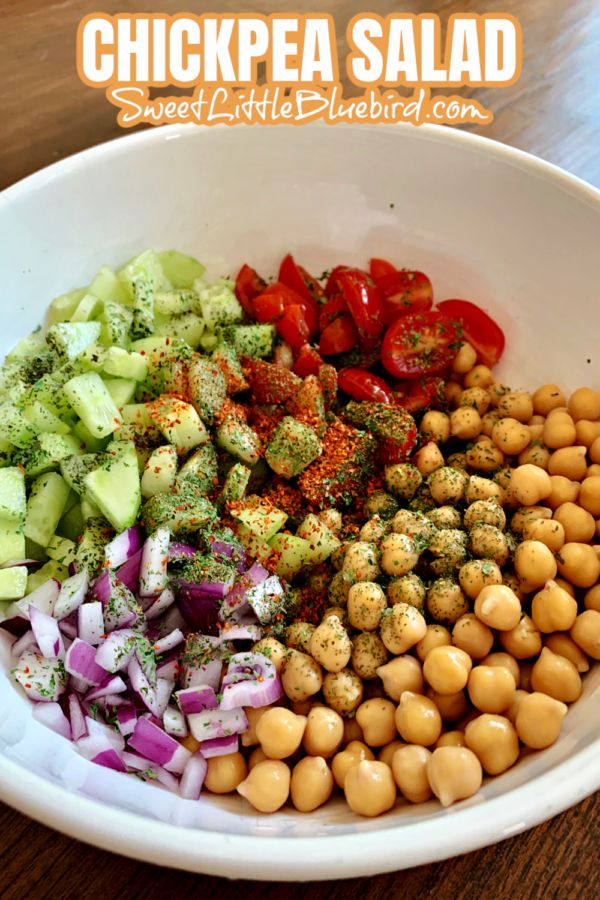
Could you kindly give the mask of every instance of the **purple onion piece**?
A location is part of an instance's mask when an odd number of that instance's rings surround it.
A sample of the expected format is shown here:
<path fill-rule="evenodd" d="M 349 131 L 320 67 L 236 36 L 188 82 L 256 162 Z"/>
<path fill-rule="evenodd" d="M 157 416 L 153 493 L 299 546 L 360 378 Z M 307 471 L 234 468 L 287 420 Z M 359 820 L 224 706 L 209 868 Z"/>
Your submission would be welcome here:
<path fill-rule="evenodd" d="M 93 646 L 80 638 L 76 638 L 71 645 L 66 653 L 65 660 L 65 669 L 69 674 L 74 676 L 88 686 L 99 686 L 106 678 L 107 674 L 107 670 L 98 663 L 96 659 L 96 651 Z"/>
<path fill-rule="evenodd" d="M 89 703 L 112 694 L 118 694 L 127 691 L 127 685 L 119 675 L 108 675 L 99 685 L 88 692 L 84 698 L 84 702 Z"/>
<path fill-rule="evenodd" d="M 65 689 L 66 681 L 66 675 L 61 661 L 57 659 L 48 659 L 27 649 L 21 654 L 12 673 L 13 677 L 23 688 L 29 699 L 41 702 L 56 702 Z"/>
<path fill-rule="evenodd" d="M 128 768 L 140 773 L 150 772 L 153 779 L 155 779 L 164 786 L 174 793 L 179 793 L 179 782 L 177 778 L 165 769 L 152 763 L 151 761 L 135 753 L 124 751 L 121 755 L 121 757 Z"/>
<path fill-rule="evenodd" d="M 187 723 L 184 715 L 180 710 L 173 706 L 168 706 L 163 715 L 163 728 L 167 734 L 177 737 L 186 737 L 188 733 Z"/>
<path fill-rule="evenodd" d="M 58 620 L 63 620 L 78 608 L 84 601 L 89 589 L 89 577 L 87 569 L 83 570 L 68 578 L 61 584 L 58 596 L 53 611 L 53 616 Z"/>
<path fill-rule="evenodd" d="M 175 595 L 173 591 L 169 586 L 159 595 L 159 597 L 155 600 L 146 608 L 145 613 L 147 620 L 153 620 L 159 616 L 175 602 Z"/>
<path fill-rule="evenodd" d="M 105 559 L 108 567 L 113 568 L 119 567 L 123 564 L 141 548 L 143 544 L 143 533 L 141 527 L 137 525 L 129 528 L 114 538 L 105 546 Z"/>
<path fill-rule="evenodd" d="M 208 766 L 206 760 L 201 753 L 196 753 L 187 761 L 182 774 L 179 787 L 180 794 L 183 799 L 194 800 L 199 799 L 206 774 Z"/>
<path fill-rule="evenodd" d="M 176 740 L 159 727 L 141 717 L 137 722 L 134 730 L 128 741 L 129 746 L 148 759 L 175 774 L 180 774 L 183 770 L 186 763 L 192 754 Z"/>
<path fill-rule="evenodd" d="M 95 658 L 98 665 L 108 672 L 112 673 L 126 669 L 136 648 L 136 633 L 130 629 L 120 629 L 110 633 L 101 642 L 95 652 Z"/>
<path fill-rule="evenodd" d="M 85 713 L 79 696 L 74 691 L 69 695 L 68 702 L 68 707 L 71 731 L 73 741 L 77 741 L 81 738 L 87 736 L 89 732 L 87 727 Z"/>
<path fill-rule="evenodd" d="M 71 741 L 72 737 L 72 731 L 71 726 L 59 703 L 54 702 L 52 703 L 40 703 L 35 705 L 33 711 L 33 717 L 52 730 Z"/>
<path fill-rule="evenodd" d="M 181 630 L 177 628 L 163 637 L 155 641 L 154 648 L 157 654 L 161 654 L 169 651 L 173 649 L 184 641 L 184 635 Z"/>
<path fill-rule="evenodd" d="M 59 595 L 60 585 L 57 579 L 51 578 L 31 593 L 20 600 L 16 601 L 15 606 L 25 618 L 29 618 L 29 609 L 32 605 L 38 610 L 52 617 L 54 606 Z"/>
<path fill-rule="evenodd" d="M 11 652 L 15 657 L 19 657 L 23 652 L 36 646 L 36 641 L 35 636 L 32 630 L 30 628 L 11 645 Z"/>
<path fill-rule="evenodd" d="M 124 736 L 128 736 L 133 732 L 137 720 L 137 716 L 135 708 L 133 704 L 126 702 L 118 707 L 116 715 L 117 726 L 120 732 Z"/>
<path fill-rule="evenodd" d="M 175 695 L 179 706 L 182 712 L 186 715 L 202 712 L 207 709 L 215 709 L 219 706 L 214 688 L 205 684 L 178 690 Z"/>
<path fill-rule="evenodd" d="M 216 738 L 205 741 L 201 744 L 200 751 L 206 759 L 213 757 L 231 754 L 237 752 L 239 748 L 239 736 L 237 733 L 221 738 Z"/>
<path fill-rule="evenodd" d="M 194 714 L 188 715 L 188 725 L 192 735 L 200 742 L 242 733 L 248 729 L 248 721 L 243 708 L 229 710 L 213 709 Z"/>
<path fill-rule="evenodd" d="M 103 609 L 102 602 L 98 601 L 87 602 L 81 605 L 78 610 L 78 634 L 81 639 L 92 645 L 97 645 L 101 642 L 104 631 Z"/>
<path fill-rule="evenodd" d="M 178 561 L 194 557 L 198 551 L 188 544 L 171 541 L 168 552 L 168 558 L 169 562 Z"/>

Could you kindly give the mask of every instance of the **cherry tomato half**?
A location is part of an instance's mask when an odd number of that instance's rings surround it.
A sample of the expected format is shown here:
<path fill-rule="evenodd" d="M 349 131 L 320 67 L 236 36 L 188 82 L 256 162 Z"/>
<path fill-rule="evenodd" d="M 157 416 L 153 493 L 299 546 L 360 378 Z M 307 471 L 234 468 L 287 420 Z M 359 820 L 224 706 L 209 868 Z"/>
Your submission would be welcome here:
<path fill-rule="evenodd" d="M 287 254 L 282 261 L 280 267 L 278 275 L 279 281 L 286 285 L 308 301 L 320 300 L 325 296 L 324 291 L 320 284 L 301 266 L 297 264 L 291 254 Z"/>
<path fill-rule="evenodd" d="M 325 364 L 317 349 L 305 342 L 299 349 L 294 363 L 292 367 L 293 372 L 303 378 L 309 375 L 318 375 L 321 367 Z"/>
<path fill-rule="evenodd" d="M 369 271 L 372 278 L 376 281 L 383 276 L 395 274 L 398 270 L 397 267 L 386 260 L 379 258 L 371 258 L 369 265 Z"/>
<path fill-rule="evenodd" d="M 368 274 L 358 269 L 348 269 L 339 272 L 336 278 L 338 290 L 346 302 L 361 339 L 370 340 L 379 338 L 383 330 L 382 309 L 382 301 L 378 290 L 375 284 Z"/>
<path fill-rule="evenodd" d="M 428 311 L 433 306 L 433 292 L 431 283 L 428 277 L 422 272 L 405 270 L 382 276 L 375 280 L 382 299 L 383 317 L 384 324 L 390 324 L 401 316 L 411 313 Z"/>
<path fill-rule="evenodd" d="M 435 375 L 443 373 L 452 363 L 458 348 L 458 331 L 453 321 L 441 312 L 430 311 L 410 314 L 398 319 L 390 325 L 383 338 L 381 359 L 384 366 L 390 374 L 402 378 L 416 378 L 426 375 Z"/>
<path fill-rule="evenodd" d="M 294 349 L 299 349 L 310 340 L 311 331 L 307 322 L 304 307 L 297 304 L 293 304 L 286 307 L 283 314 L 276 324 L 276 328 L 279 335 Z"/>
<path fill-rule="evenodd" d="M 417 380 L 408 380 L 395 384 L 396 403 L 404 409 L 411 413 L 416 413 L 432 408 L 441 409 L 445 402 L 444 390 L 445 382 L 439 378 L 424 378 Z"/>
<path fill-rule="evenodd" d="M 502 355 L 505 344 L 505 337 L 502 330 L 493 319 L 478 306 L 472 302 L 460 299 L 452 299 L 438 303 L 438 309 L 451 318 L 459 323 L 462 329 L 462 336 L 475 348 L 482 363 L 489 367 L 498 362 Z"/>
<path fill-rule="evenodd" d="M 369 372 L 359 368 L 345 368 L 338 371 L 338 379 L 339 387 L 354 400 L 376 402 L 392 405 L 394 404 L 394 396 L 388 384 L 381 378 Z"/>
<path fill-rule="evenodd" d="M 348 307 L 346 302 L 341 294 L 337 294 L 327 301 L 321 308 L 319 316 L 319 329 L 322 331 L 335 319 L 344 314 L 348 314 Z"/>
<path fill-rule="evenodd" d="M 252 302 L 257 295 L 266 288 L 266 282 L 258 275 L 256 271 L 249 266 L 244 264 L 237 275 L 235 287 L 235 293 L 238 300 L 244 311 L 248 316 L 253 317 L 253 311 Z"/>
<path fill-rule="evenodd" d="M 357 343 L 358 337 L 355 325 L 351 317 L 347 315 L 343 315 L 336 319 L 323 330 L 320 338 L 319 349 L 321 354 L 328 355 L 342 353 L 352 349 Z"/>
<path fill-rule="evenodd" d="M 285 308 L 294 305 L 298 305 L 304 310 L 306 322 L 310 330 L 310 334 L 314 333 L 317 327 L 317 307 L 314 300 L 307 301 L 293 290 L 280 282 L 274 282 L 265 288 L 253 301 L 254 314 L 257 319 L 259 314 L 264 317 L 258 321 L 267 322 L 276 322 L 283 314 Z M 270 312 L 274 318 L 267 318 Z"/>

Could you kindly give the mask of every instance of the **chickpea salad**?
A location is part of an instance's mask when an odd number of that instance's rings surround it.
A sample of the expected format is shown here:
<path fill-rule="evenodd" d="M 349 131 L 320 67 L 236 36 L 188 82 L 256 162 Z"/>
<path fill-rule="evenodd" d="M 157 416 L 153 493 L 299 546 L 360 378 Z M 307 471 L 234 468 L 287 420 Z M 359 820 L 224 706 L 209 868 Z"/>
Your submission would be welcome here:
<path fill-rule="evenodd" d="M 235 278 L 208 283 L 201 263 L 179 252 L 146 250 L 117 272 L 103 267 L 90 284 L 51 301 L 45 326 L 19 342 L 0 367 L 0 626 L 12 640 L 12 679 L 33 704 L 33 717 L 71 741 L 86 759 L 195 801 L 203 795 L 238 792 L 250 809 L 271 814 L 289 803 L 301 813 L 316 810 L 338 792 L 356 815 L 379 816 L 403 801 L 416 804 L 435 798 L 445 807 L 476 794 L 484 777 L 502 775 L 526 752 L 542 750 L 558 739 L 568 706 L 581 696 L 583 676 L 600 656 L 600 392 L 595 385 L 566 394 L 555 384 L 536 385 L 532 392 L 500 382 L 492 370 L 504 351 L 504 334 L 483 309 L 465 299 L 435 300 L 428 276 L 375 258 L 365 270 L 341 265 L 314 278 L 288 254 L 270 282 L 245 264 Z"/>

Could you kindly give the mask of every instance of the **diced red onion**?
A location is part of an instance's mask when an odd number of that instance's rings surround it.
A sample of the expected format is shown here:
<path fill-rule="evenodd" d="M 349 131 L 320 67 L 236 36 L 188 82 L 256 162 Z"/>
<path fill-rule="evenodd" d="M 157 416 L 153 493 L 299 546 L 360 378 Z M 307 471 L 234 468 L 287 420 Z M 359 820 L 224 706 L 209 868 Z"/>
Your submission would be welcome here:
<path fill-rule="evenodd" d="M 90 644 L 95 645 L 99 644 L 104 633 L 103 607 L 101 601 L 93 601 L 82 604 L 78 610 L 78 633 L 80 638 Z"/>
<path fill-rule="evenodd" d="M 60 584 L 57 579 L 51 578 L 35 590 L 20 600 L 16 601 L 16 606 L 22 615 L 26 618 L 30 619 L 29 610 L 30 606 L 33 606 L 41 612 L 51 616 L 53 612 L 54 606 L 59 596 Z"/>
<path fill-rule="evenodd" d="M 175 595 L 173 591 L 170 587 L 167 587 L 151 605 L 145 610 L 146 619 L 151 620 L 159 616 L 175 602 Z"/>
<path fill-rule="evenodd" d="M 68 702 L 68 707 L 71 731 L 73 741 L 77 741 L 81 738 L 87 736 L 89 732 L 87 727 L 85 713 L 78 694 L 73 692 L 69 695 Z"/>
<path fill-rule="evenodd" d="M 41 702 L 55 702 L 65 689 L 66 679 L 62 663 L 57 659 L 48 659 L 27 649 L 21 654 L 13 671 L 13 677 L 23 688 L 29 699 Z"/>
<path fill-rule="evenodd" d="M 106 708 L 111 707 L 117 707 L 129 702 L 126 698 L 124 694 L 107 694 L 105 697 L 101 698 Z"/>
<path fill-rule="evenodd" d="M 11 652 L 15 657 L 19 657 L 24 651 L 36 646 L 36 640 L 33 632 L 30 628 L 20 637 L 14 642 L 11 648 Z"/>
<path fill-rule="evenodd" d="M 187 736 L 188 730 L 185 717 L 180 710 L 173 706 L 168 706 L 163 715 L 163 725 L 164 729 L 169 735 L 181 737 Z"/>
<path fill-rule="evenodd" d="M 170 680 L 162 678 L 157 678 L 156 683 L 156 707 L 154 713 L 161 720 L 168 705 L 174 686 L 174 682 Z"/>
<path fill-rule="evenodd" d="M 112 727 L 89 716 L 86 716 L 86 724 L 90 735 L 102 737 L 108 744 L 118 751 L 122 751 L 125 746 L 125 741 L 122 735 Z"/>
<path fill-rule="evenodd" d="M 65 668 L 67 672 L 77 678 L 88 686 L 99 686 L 107 676 L 107 670 L 99 664 L 96 658 L 96 650 L 92 645 L 77 637 L 71 645 L 65 655 Z"/>
<path fill-rule="evenodd" d="M 157 662 L 157 667 L 156 671 L 157 677 L 173 681 L 174 683 L 177 679 L 179 674 L 180 668 L 179 655 L 176 653 L 164 658 L 162 661 Z"/>
<path fill-rule="evenodd" d="M 141 527 L 136 525 L 129 528 L 114 538 L 105 546 L 105 559 L 108 567 L 113 568 L 119 567 L 123 564 L 141 548 L 143 543 L 143 533 Z"/>
<path fill-rule="evenodd" d="M 30 558 L 25 558 L 23 559 L 16 559 L 8 560 L 1 564 L 0 565 L 0 569 L 12 568 L 19 566 L 25 566 L 30 569 L 34 569 L 38 568 L 43 564 L 38 560 Z"/>
<path fill-rule="evenodd" d="M 169 545 L 168 556 L 169 562 L 182 560 L 194 557 L 198 551 L 190 545 L 180 542 L 171 541 Z"/>
<path fill-rule="evenodd" d="M 246 603 L 248 593 L 252 588 L 266 580 L 269 575 L 268 571 L 258 563 L 254 563 L 235 583 L 228 592 L 223 606 L 230 612 L 236 609 Z"/>
<path fill-rule="evenodd" d="M 136 633 L 130 629 L 120 629 L 110 633 L 102 640 L 95 652 L 96 662 L 106 671 L 112 673 L 126 669 L 136 649 Z"/>
<path fill-rule="evenodd" d="M 174 629 L 173 631 L 161 638 L 155 641 L 154 648 L 157 654 L 161 654 L 169 651 L 184 641 L 184 635 L 180 629 Z"/>
<path fill-rule="evenodd" d="M 85 758 L 96 764 L 122 772 L 126 772 L 127 770 L 119 751 L 112 746 L 103 735 L 97 734 L 90 734 L 89 736 L 79 739 L 76 744 L 79 751 Z"/>
<path fill-rule="evenodd" d="M 177 587 L 178 606 L 186 624 L 194 630 L 209 633 L 216 630 L 219 610 L 217 600 L 221 599 L 216 591 L 208 591 L 202 586 L 184 582 Z"/>
<path fill-rule="evenodd" d="M 33 717 L 52 730 L 71 741 L 72 738 L 72 732 L 70 723 L 57 702 L 35 704 L 33 711 Z"/>
<path fill-rule="evenodd" d="M 253 708 L 270 705 L 280 699 L 283 695 L 280 679 L 274 664 L 262 654 L 248 652 L 235 654 L 230 660 L 227 673 L 222 683 L 223 696 L 220 706 L 221 710 L 230 710 L 241 706 Z"/>
<path fill-rule="evenodd" d="M 152 778 L 159 782 L 171 791 L 175 793 L 179 793 L 179 783 L 177 778 L 165 769 L 152 763 L 150 760 L 146 759 L 135 753 L 125 751 L 120 755 L 128 768 L 143 773 L 148 772 L 152 773 Z"/>
<path fill-rule="evenodd" d="M 87 703 L 92 702 L 100 698 L 105 697 L 111 694 L 118 694 L 127 690 L 127 686 L 121 677 L 117 675 L 108 675 L 102 683 L 87 693 L 84 699 Z"/>
<path fill-rule="evenodd" d="M 199 799 L 206 774 L 208 766 L 206 759 L 199 753 L 195 753 L 187 762 L 184 768 L 179 785 L 179 793 L 183 799 L 194 800 Z"/>
<path fill-rule="evenodd" d="M 123 703 L 117 710 L 116 716 L 117 726 L 120 732 L 124 736 L 128 736 L 133 732 L 137 719 L 136 711 L 134 705 L 130 703 Z"/>
<path fill-rule="evenodd" d="M 231 641 L 242 640 L 250 640 L 254 642 L 259 640 L 262 635 L 262 630 L 260 626 L 255 624 L 230 624 L 223 629 L 222 635 L 224 639 Z"/>
<path fill-rule="evenodd" d="M 145 719 L 140 717 L 137 722 L 134 730 L 128 741 L 129 745 L 142 755 L 171 772 L 178 774 L 182 773 L 186 763 L 192 754 L 176 740 L 159 727 Z"/>
<path fill-rule="evenodd" d="M 21 637 L 30 629 L 29 620 L 23 614 L 17 606 L 15 602 L 11 602 L 6 610 L 7 616 L 0 624 L 0 628 L 15 637 Z"/>
<path fill-rule="evenodd" d="M 243 733 L 248 727 L 248 721 L 243 708 L 229 710 L 217 709 L 206 710 L 202 712 L 193 714 L 188 716 L 188 726 L 193 736 L 200 742 L 217 738 L 227 737 L 233 734 Z"/>
<path fill-rule="evenodd" d="M 43 612 L 34 605 L 30 605 L 28 610 L 32 629 L 36 639 L 36 642 L 43 656 L 47 658 L 57 658 L 64 659 L 65 653 L 63 638 L 59 630 L 57 621 L 50 615 Z"/>
<path fill-rule="evenodd" d="M 187 629 L 187 624 L 180 611 L 177 605 L 173 605 L 168 608 L 161 623 L 161 629 L 165 634 L 176 628 L 180 628 L 182 630 Z"/>
<path fill-rule="evenodd" d="M 239 748 L 239 736 L 237 733 L 221 738 L 217 738 L 202 742 L 200 749 L 203 756 L 207 759 L 214 757 L 231 754 L 237 752 Z"/>
<path fill-rule="evenodd" d="M 139 697 L 142 704 L 155 715 L 160 718 L 168 702 L 168 698 L 162 710 L 158 700 L 156 687 L 151 685 L 140 664 L 136 654 L 135 653 L 129 663 L 127 672 L 130 680 L 131 688 L 135 694 Z"/>
<path fill-rule="evenodd" d="M 267 624 L 272 621 L 274 612 L 277 608 L 277 604 L 285 592 L 278 577 L 276 576 L 270 576 L 247 592 L 246 598 L 249 605 L 255 614 L 261 624 Z"/>
<path fill-rule="evenodd" d="M 140 596 L 147 597 L 160 594 L 167 587 L 167 567 L 170 538 L 170 530 L 165 527 L 161 527 L 148 537 L 143 545 L 139 580 L 139 588 Z"/>
<path fill-rule="evenodd" d="M 138 584 L 142 554 L 141 548 L 134 554 L 113 573 L 116 579 L 127 587 L 130 591 L 135 592 L 137 588 Z M 110 569 L 105 569 L 96 580 L 92 589 L 92 593 L 94 597 L 104 603 L 108 601 L 111 589 L 110 576 L 112 573 Z"/>
<path fill-rule="evenodd" d="M 108 577 L 109 591 L 108 598 L 103 604 L 103 613 L 105 629 L 107 633 L 120 628 L 126 628 L 138 622 L 141 616 L 138 604 L 133 594 L 128 587 L 121 583 L 113 572 L 109 572 Z"/>
<path fill-rule="evenodd" d="M 187 715 L 201 712 L 208 709 L 215 709 L 219 706 L 214 688 L 205 684 L 187 688 L 176 692 L 175 696 L 182 712 Z"/>
<path fill-rule="evenodd" d="M 59 621 L 59 628 L 63 635 L 67 638 L 74 640 L 78 635 L 78 631 L 76 625 L 71 622 L 66 620 Z"/>
<path fill-rule="evenodd" d="M 57 620 L 62 620 L 79 607 L 84 601 L 89 589 L 89 576 L 86 568 L 76 574 L 66 579 L 60 586 L 58 597 L 54 606 L 53 615 Z"/>
<path fill-rule="evenodd" d="M 199 666 L 186 665 L 185 669 L 184 684 L 188 687 L 195 687 L 199 685 L 208 685 L 216 690 L 220 686 L 222 667 L 222 662 L 221 658 L 217 658 Z"/>

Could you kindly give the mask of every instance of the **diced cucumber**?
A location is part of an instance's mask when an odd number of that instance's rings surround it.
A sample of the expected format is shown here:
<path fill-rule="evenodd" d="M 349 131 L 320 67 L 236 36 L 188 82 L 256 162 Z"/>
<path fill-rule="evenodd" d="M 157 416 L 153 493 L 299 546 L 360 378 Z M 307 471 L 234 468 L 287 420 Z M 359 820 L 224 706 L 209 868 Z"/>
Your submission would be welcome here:
<path fill-rule="evenodd" d="M 134 399 L 137 387 L 137 383 L 134 379 L 116 378 L 104 378 L 104 383 L 117 409 L 121 409 L 125 405 L 129 404 Z"/>
<path fill-rule="evenodd" d="M 78 372 L 94 371 L 101 372 L 103 367 L 107 351 L 105 347 L 100 343 L 94 343 L 89 345 L 77 359 Z"/>
<path fill-rule="evenodd" d="M 26 496 L 24 471 L 19 467 L 7 467 L 0 470 L 0 519 L 21 525 L 25 520 L 26 510 Z"/>
<path fill-rule="evenodd" d="M 64 386 L 64 391 L 73 409 L 80 417 L 93 436 L 101 438 L 113 433 L 121 423 L 121 416 L 100 376 L 95 372 L 89 372 L 72 378 Z"/>
<path fill-rule="evenodd" d="M 74 424 L 72 431 L 75 436 L 79 439 L 82 451 L 94 453 L 103 451 L 108 443 L 109 437 L 100 439 L 91 434 L 91 433 L 82 420 Z"/>
<path fill-rule="evenodd" d="M 107 448 L 106 455 L 101 465 L 84 477 L 84 485 L 89 496 L 116 530 L 120 532 L 133 525 L 136 520 L 141 500 L 140 479 L 134 442 L 112 442 Z"/>
<path fill-rule="evenodd" d="M 197 489 L 203 494 L 207 494 L 213 491 L 218 481 L 218 468 L 217 457 L 214 445 L 210 442 L 201 446 L 192 454 L 188 458 L 179 471 L 177 478 L 178 483 L 191 480 Z"/>
<path fill-rule="evenodd" d="M 81 512 L 81 507 L 79 503 L 64 513 L 57 527 L 57 531 L 59 534 L 77 542 L 83 532 L 86 523 Z"/>
<path fill-rule="evenodd" d="M 46 348 L 46 342 L 40 330 L 38 330 L 23 338 L 17 343 L 7 355 L 4 363 L 19 362 L 37 355 Z"/>
<path fill-rule="evenodd" d="M 148 532 L 152 532 L 162 526 L 168 527 L 174 536 L 197 532 L 214 522 L 217 516 L 216 508 L 204 497 L 192 479 L 178 484 L 173 491 L 159 493 L 148 499 L 145 504 L 142 511 L 142 520 Z"/>
<path fill-rule="evenodd" d="M 101 340 L 103 344 L 108 347 L 112 346 L 127 347 L 129 343 L 129 334 L 133 321 L 133 314 L 130 309 L 117 303 L 109 301 L 105 301 L 102 316 L 101 314 L 102 326 Z"/>
<path fill-rule="evenodd" d="M 150 364 L 154 364 L 160 360 L 160 355 L 165 353 L 171 342 L 169 337 L 164 336 L 154 336 L 137 339 L 131 343 L 131 350 L 137 352 L 145 354 L 149 359 Z"/>
<path fill-rule="evenodd" d="M 127 264 L 118 274 L 127 294 L 133 300 L 133 321 L 131 332 L 133 337 L 141 338 L 153 333 L 154 327 L 154 296 L 157 291 L 168 290 L 171 286 L 163 271 L 159 258 L 153 250 L 146 250 Z"/>
<path fill-rule="evenodd" d="M 77 370 L 72 363 L 68 363 L 44 375 L 35 382 L 30 391 L 30 401 L 37 400 L 50 409 L 62 418 L 67 418 L 71 413 L 69 400 L 64 391 L 64 386 L 73 376 L 77 374 Z"/>
<path fill-rule="evenodd" d="M 145 466 L 141 481 L 141 491 L 143 497 L 149 497 L 171 489 L 175 483 L 177 472 L 178 461 L 176 448 L 171 445 L 165 445 L 155 449 L 150 456 Z"/>
<path fill-rule="evenodd" d="M 47 341 L 63 358 L 71 360 L 76 359 L 89 345 L 99 341 L 101 330 L 100 322 L 79 322 L 57 323 L 48 330 Z"/>
<path fill-rule="evenodd" d="M 34 399 L 23 408 L 23 415 L 38 433 L 66 434 L 70 431 L 69 426 L 39 401 Z"/>
<path fill-rule="evenodd" d="M 270 540 L 283 526 L 287 520 L 288 514 L 259 497 L 253 496 L 248 498 L 248 504 L 234 510 L 232 514 L 251 530 L 256 535 L 266 541 Z"/>
<path fill-rule="evenodd" d="M 253 324 L 251 325 L 234 325 L 224 328 L 222 332 L 224 339 L 233 345 L 239 356 L 246 356 L 258 358 L 264 358 L 271 355 L 275 336 L 275 329 L 273 325 L 265 324 Z"/>
<path fill-rule="evenodd" d="M 10 403 L 2 403 L 0 406 L 0 439 L 8 442 L 19 448 L 25 448 L 32 442 L 35 437 L 36 432 L 32 425 L 25 417 L 22 412 Z"/>
<path fill-rule="evenodd" d="M 72 455 L 60 461 L 60 470 L 63 477 L 70 487 L 74 491 L 81 497 L 85 492 L 84 479 L 89 472 L 98 467 L 100 460 L 98 454 L 94 453 L 88 453 L 79 455 Z"/>
<path fill-rule="evenodd" d="M 41 547 L 36 543 L 24 537 L 25 543 L 25 551 L 24 558 L 36 560 L 41 564 L 47 562 L 48 558 L 44 548 Z"/>
<path fill-rule="evenodd" d="M 79 570 L 87 568 L 92 578 L 100 567 L 102 567 L 105 557 L 105 547 L 113 533 L 107 521 L 102 518 L 88 520 L 78 542 L 76 554 L 76 563 Z"/>
<path fill-rule="evenodd" d="M 144 441 L 155 442 L 159 440 L 160 433 L 156 423 L 152 420 L 147 404 L 141 403 L 139 404 L 126 404 L 121 410 L 123 422 L 122 426 L 115 434 L 115 439 L 121 439 L 120 435 L 128 430 L 129 434 L 138 441 Z"/>
<path fill-rule="evenodd" d="M 46 548 L 46 552 L 49 557 L 67 567 L 75 561 L 77 546 L 76 542 L 66 538 L 61 537 L 55 534 Z"/>
<path fill-rule="evenodd" d="M 27 477 L 32 478 L 57 468 L 62 460 L 74 454 L 80 453 L 80 444 L 73 436 L 43 433 L 31 447 L 26 456 L 24 463 Z"/>
<path fill-rule="evenodd" d="M 249 387 L 245 378 L 236 352 L 233 346 L 221 340 L 213 351 L 212 358 L 222 371 L 225 378 L 228 394 L 234 394 L 245 390 Z"/>
<path fill-rule="evenodd" d="M 102 513 L 100 509 L 86 493 L 81 499 L 80 508 L 83 521 L 86 522 L 91 519 L 102 518 Z"/>
<path fill-rule="evenodd" d="M 189 363 L 188 372 L 190 398 L 203 421 L 211 424 L 227 398 L 227 389 L 225 379 L 217 364 L 201 356 L 197 356 Z"/>
<path fill-rule="evenodd" d="M 15 448 L 10 442 L 4 440 L 0 440 L 0 468 L 11 464 L 12 460 L 12 456 Z"/>
<path fill-rule="evenodd" d="M 323 521 L 313 514 L 309 514 L 301 523 L 297 530 L 297 536 L 308 541 L 310 545 L 310 548 L 307 559 L 310 565 L 314 565 L 324 562 L 336 550 L 340 547 L 341 543 L 334 533 Z"/>
<path fill-rule="evenodd" d="M 92 293 L 87 294 L 81 299 L 70 320 L 72 323 L 83 322 L 87 322 L 95 317 L 100 310 L 101 304 L 97 296 Z"/>
<path fill-rule="evenodd" d="M 273 550 L 267 541 L 258 536 L 245 525 L 240 524 L 237 529 L 237 534 L 241 541 L 249 556 L 260 563 L 265 564 L 273 554 Z"/>
<path fill-rule="evenodd" d="M 164 396 L 148 404 L 150 413 L 166 440 L 176 446 L 178 454 L 184 453 L 201 444 L 208 442 L 210 438 L 205 426 L 194 407 L 190 404 L 177 398 Z"/>
<path fill-rule="evenodd" d="M 109 348 L 103 362 L 103 366 L 104 370 L 107 374 L 126 379 L 133 379 L 136 381 L 142 381 L 146 378 L 148 370 L 148 363 L 145 357 L 136 352 L 129 352 L 119 347 L 114 346 Z"/>
<path fill-rule="evenodd" d="M 219 336 L 211 331 L 205 330 L 200 341 L 199 345 L 201 349 L 208 353 L 212 352 L 217 346 L 219 342 Z"/>
<path fill-rule="evenodd" d="M 276 574 L 280 577 L 287 579 L 292 579 L 308 561 L 310 554 L 310 542 L 298 536 L 283 534 L 277 534 L 269 541 L 270 547 L 280 555 L 276 564 Z"/>
<path fill-rule="evenodd" d="M 175 291 L 160 292 L 155 295 L 155 312 L 161 315 L 169 316 L 180 315 L 191 312 L 193 308 L 198 302 L 198 296 L 196 292 L 192 290 L 173 290 Z"/>
<path fill-rule="evenodd" d="M 244 312 L 231 287 L 229 282 L 222 280 L 206 288 L 202 283 L 197 283 L 196 288 L 199 299 L 199 309 L 208 329 L 213 331 L 219 326 L 225 326 L 244 321 Z"/>
<path fill-rule="evenodd" d="M 217 430 L 215 437 L 217 444 L 241 462 L 249 466 L 255 465 L 260 456 L 261 446 L 260 438 L 254 430 L 244 422 L 232 416 L 229 416 L 222 421 Z"/>
<path fill-rule="evenodd" d="M 24 532 L 22 525 L 18 524 L 13 521 L 0 519 L 0 564 L 13 560 L 22 560 L 26 558 L 26 549 Z"/>
<path fill-rule="evenodd" d="M 175 289 L 187 289 L 192 288 L 196 279 L 201 278 L 205 271 L 205 266 L 192 256 L 187 255 L 175 250 L 168 250 L 158 253 L 158 258 L 165 276 Z"/>
<path fill-rule="evenodd" d="M 320 456 L 322 451 L 321 444 L 314 430 L 290 416 L 286 416 L 277 426 L 272 434 L 265 453 L 265 458 L 270 467 L 278 474 L 285 478 L 291 478 L 297 476 L 311 463 Z"/>
<path fill-rule="evenodd" d="M 79 303 L 86 293 L 85 288 L 78 288 L 53 299 L 50 304 L 47 313 L 47 318 L 50 325 L 61 322 L 69 321 Z"/>
<path fill-rule="evenodd" d="M 32 484 L 26 510 L 25 530 L 25 536 L 42 547 L 46 547 L 56 530 L 59 521 L 63 513 L 70 491 L 69 485 L 59 474 L 51 472 L 38 477 Z"/>
<path fill-rule="evenodd" d="M 222 488 L 221 498 L 224 502 L 233 501 L 239 501 L 243 499 L 246 490 L 250 479 L 251 471 L 248 467 L 240 463 L 235 463 L 228 471 Z"/>
<path fill-rule="evenodd" d="M 68 571 L 67 567 L 57 560 L 50 559 L 39 569 L 28 576 L 26 592 L 28 594 L 40 587 L 52 578 L 62 582 L 68 577 Z"/>
<path fill-rule="evenodd" d="M 0 570 L 0 600 L 5 601 L 19 599 L 25 596 L 27 588 L 28 570 L 26 566 L 17 566 Z"/>
<path fill-rule="evenodd" d="M 105 302 L 112 301 L 118 304 L 127 303 L 129 298 L 122 284 L 115 273 L 109 267 L 103 267 L 98 272 L 89 286 L 89 292 Z"/>
<path fill-rule="evenodd" d="M 203 319 L 194 313 L 187 313 L 180 316 L 171 316 L 166 321 L 158 323 L 155 328 L 155 333 L 160 335 L 163 334 L 184 341 L 191 347 L 195 349 L 199 347 L 203 333 L 205 329 L 205 324 Z"/>

